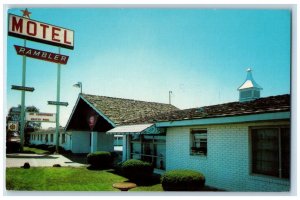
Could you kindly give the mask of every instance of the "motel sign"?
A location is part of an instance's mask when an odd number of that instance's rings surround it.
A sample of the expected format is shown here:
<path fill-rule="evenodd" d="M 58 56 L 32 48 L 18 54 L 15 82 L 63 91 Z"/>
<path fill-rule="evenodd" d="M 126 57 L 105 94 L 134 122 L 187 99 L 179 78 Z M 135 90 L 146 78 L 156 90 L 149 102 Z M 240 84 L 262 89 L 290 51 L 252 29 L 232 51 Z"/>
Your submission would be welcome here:
<path fill-rule="evenodd" d="M 39 113 L 31 112 L 27 112 L 26 115 L 26 119 L 27 121 L 44 122 L 54 122 L 55 124 L 56 120 L 56 117 L 54 113 Z"/>
<path fill-rule="evenodd" d="M 36 21 L 24 17 L 16 16 L 18 15 L 9 14 L 9 22 L 8 35 L 25 39 L 48 44 L 61 47 L 70 49 L 74 49 L 74 31 L 64 28 L 44 23 Z"/>
<path fill-rule="evenodd" d="M 19 46 L 14 44 L 17 54 L 20 55 L 29 57 L 46 61 L 62 64 L 67 64 L 67 63 L 69 56 L 58 54 L 50 52 L 35 49 Z"/>
<path fill-rule="evenodd" d="M 23 12 L 23 17 L 11 14 L 8 15 L 8 35 L 11 36 L 24 39 L 24 46 L 14 45 L 16 50 L 17 54 L 23 57 L 22 68 L 22 86 L 17 86 L 13 85 L 11 89 L 21 90 L 22 93 L 21 98 L 21 118 L 20 122 L 21 126 L 20 136 L 21 140 L 21 150 L 23 150 L 24 140 L 25 114 L 25 91 L 31 91 L 31 92 L 35 89 L 33 88 L 26 87 L 26 57 L 57 63 L 57 88 L 56 103 L 51 105 L 56 105 L 56 115 L 51 113 L 30 114 L 26 114 L 27 121 L 52 122 L 56 121 L 56 152 L 58 152 L 59 138 L 59 120 L 60 106 L 66 106 L 69 104 L 66 102 L 60 102 L 60 78 L 61 64 L 67 64 L 68 59 L 69 57 L 61 54 L 61 47 L 73 50 L 74 48 L 74 31 L 69 29 L 64 28 L 33 20 L 31 20 L 29 16 L 30 12 L 26 9 L 21 11 Z M 58 47 L 58 54 L 54 53 L 30 48 L 26 47 L 26 40 L 29 40 L 46 44 L 53 45 Z"/>

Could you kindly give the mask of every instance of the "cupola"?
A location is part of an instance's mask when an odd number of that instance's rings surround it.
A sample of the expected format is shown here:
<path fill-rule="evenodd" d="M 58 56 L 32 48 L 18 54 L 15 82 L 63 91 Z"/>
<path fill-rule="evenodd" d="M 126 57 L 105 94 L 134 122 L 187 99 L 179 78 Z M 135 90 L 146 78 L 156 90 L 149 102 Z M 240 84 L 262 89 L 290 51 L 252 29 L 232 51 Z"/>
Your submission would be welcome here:
<path fill-rule="evenodd" d="M 238 88 L 239 94 L 239 101 L 242 102 L 254 100 L 260 98 L 260 90 L 264 89 L 263 88 L 257 84 L 254 80 L 252 75 L 252 71 L 251 68 L 248 68 L 247 71 L 247 75 L 246 79 L 242 85 Z"/>

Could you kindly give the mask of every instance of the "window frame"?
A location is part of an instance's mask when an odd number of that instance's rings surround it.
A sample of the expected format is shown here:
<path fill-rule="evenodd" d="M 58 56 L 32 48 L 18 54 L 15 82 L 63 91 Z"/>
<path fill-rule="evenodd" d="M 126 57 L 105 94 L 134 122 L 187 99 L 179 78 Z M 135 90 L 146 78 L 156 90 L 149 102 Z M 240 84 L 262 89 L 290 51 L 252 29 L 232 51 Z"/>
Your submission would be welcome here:
<path fill-rule="evenodd" d="M 291 173 L 291 129 L 290 125 L 276 125 L 274 126 L 250 126 L 249 129 L 249 142 L 250 140 L 249 149 L 249 160 L 250 158 L 249 165 L 249 171 L 251 175 L 256 175 L 269 177 L 287 180 L 288 179 L 290 179 Z M 253 164 L 254 160 L 253 149 L 253 130 L 260 130 L 263 129 L 278 129 L 278 176 L 267 174 L 261 172 L 255 171 L 255 173 L 253 168 L 254 168 Z M 289 178 L 283 177 L 282 168 L 283 164 L 282 162 L 282 158 L 284 157 L 283 153 L 282 140 L 283 134 L 282 136 L 283 129 L 288 129 L 289 131 L 289 150 L 290 148 L 289 155 Z"/>
<path fill-rule="evenodd" d="M 190 130 L 189 136 L 190 138 L 190 142 L 189 149 L 190 155 L 194 156 L 198 156 L 207 157 L 208 153 L 208 132 L 207 128 L 193 128 L 191 129 Z M 200 137 L 196 140 L 200 140 L 196 142 L 195 143 L 196 138 L 196 134 L 200 134 L 198 135 L 202 137 Z M 204 147 L 201 147 L 201 143 L 205 142 Z M 196 143 L 199 143 L 200 148 L 199 146 L 198 148 Z M 203 148 L 206 150 L 201 150 L 199 149 Z M 201 141 L 201 139 L 204 140 L 206 141 Z"/>

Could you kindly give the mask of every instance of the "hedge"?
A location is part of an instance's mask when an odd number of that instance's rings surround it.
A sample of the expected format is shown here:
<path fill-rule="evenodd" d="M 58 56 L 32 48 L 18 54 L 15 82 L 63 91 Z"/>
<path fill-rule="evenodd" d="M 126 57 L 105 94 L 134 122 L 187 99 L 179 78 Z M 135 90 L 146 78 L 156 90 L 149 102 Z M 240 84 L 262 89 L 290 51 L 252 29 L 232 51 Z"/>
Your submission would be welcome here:
<path fill-rule="evenodd" d="M 91 165 L 92 168 L 110 168 L 112 165 L 113 160 L 110 152 L 103 151 L 99 151 L 97 152 L 91 153 L 87 155 L 87 163 Z"/>
<path fill-rule="evenodd" d="M 203 174 L 199 172 L 191 170 L 172 170 L 168 171 L 162 176 L 161 181 L 162 186 L 165 192 L 166 191 L 201 191 L 203 188 L 205 184 L 205 178 Z"/>
<path fill-rule="evenodd" d="M 150 163 L 139 160 L 131 159 L 121 163 L 120 167 L 122 175 L 129 179 L 133 181 L 139 182 L 140 181 L 145 181 L 151 178 L 152 177 L 154 168 L 153 167 Z"/>

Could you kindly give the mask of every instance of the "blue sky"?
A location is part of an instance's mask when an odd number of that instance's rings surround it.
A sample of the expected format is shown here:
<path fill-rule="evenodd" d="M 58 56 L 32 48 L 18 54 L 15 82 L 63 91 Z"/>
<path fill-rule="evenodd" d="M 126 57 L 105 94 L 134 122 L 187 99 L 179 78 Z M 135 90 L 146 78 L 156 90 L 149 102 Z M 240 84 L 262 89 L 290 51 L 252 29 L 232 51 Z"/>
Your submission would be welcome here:
<path fill-rule="evenodd" d="M 246 78 L 246 69 L 251 66 L 255 81 L 263 87 L 262 97 L 290 93 L 290 12 L 286 10 L 206 9 L 145 9 L 71 8 L 66 9 L 58 8 L 28 8 L 31 13 L 31 19 L 75 30 L 75 50 L 62 49 L 61 53 L 70 56 L 67 66 L 62 64 L 61 75 L 61 101 L 69 102 L 69 107 L 61 107 L 61 126 L 66 123 L 78 96 L 79 89 L 71 86 L 79 81 L 83 83 L 83 93 L 164 103 L 168 103 L 168 91 L 173 91 L 172 104 L 182 109 L 229 102 L 238 100 L 238 88 Z M 39 108 L 41 112 L 50 112 L 55 113 L 55 106 L 46 105 L 48 100 L 56 100 L 56 85 L 57 65 L 53 63 L 27 58 L 27 65 L 26 86 L 35 88 L 34 93 L 26 93 L 26 105 L 33 105 Z M 22 57 L 16 54 L 13 45 L 23 46 L 23 40 L 9 36 L 7 41 L 6 92 L 7 109 L 13 106 L 17 106 L 21 101 L 21 93 L 10 89 L 12 85 L 21 85 L 22 65 Z M 27 47 L 53 52 L 58 52 L 58 48 L 50 45 L 28 41 Z M 8 13 L 22 16 L 21 9 L 9 9 Z M 42 127 L 55 126 L 55 124 L 46 124 Z"/>

